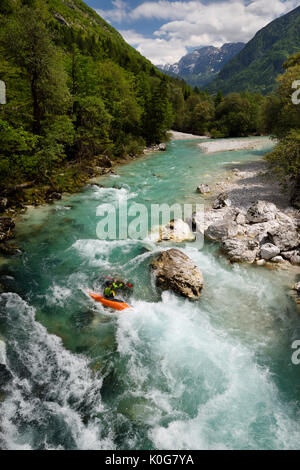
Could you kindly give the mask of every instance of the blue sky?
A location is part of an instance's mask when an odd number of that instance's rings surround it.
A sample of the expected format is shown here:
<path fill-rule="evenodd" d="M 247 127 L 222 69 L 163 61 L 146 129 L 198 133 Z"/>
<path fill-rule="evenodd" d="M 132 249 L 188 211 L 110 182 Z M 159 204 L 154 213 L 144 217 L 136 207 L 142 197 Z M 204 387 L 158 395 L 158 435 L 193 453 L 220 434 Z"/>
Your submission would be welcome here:
<path fill-rule="evenodd" d="M 160 64 L 175 63 L 190 50 L 208 45 L 220 46 L 227 42 L 246 42 L 252 38 L 256 32 L 274 19 L 290 11 L 300 5 L 300 0 L 161 0 L 156 1 L 148 0 L 85 0 L 88 5 L 93 8 L 105 19 L 121 33 L 128 43 L 135 47 L 156 65 Z"/>

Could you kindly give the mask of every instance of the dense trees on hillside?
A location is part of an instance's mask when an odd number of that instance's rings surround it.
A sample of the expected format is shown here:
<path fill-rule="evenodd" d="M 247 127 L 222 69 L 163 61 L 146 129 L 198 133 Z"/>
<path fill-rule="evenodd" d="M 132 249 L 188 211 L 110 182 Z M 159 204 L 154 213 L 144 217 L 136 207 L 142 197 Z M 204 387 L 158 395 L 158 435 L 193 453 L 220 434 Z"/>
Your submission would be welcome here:
<path fill-rule="evenodd" d="M 300 208 L 300 98 L 300 94 L 298 90 L 300 89 L 300 54 L 296 54 L 289 59 L 285 64 L 285 73 L 278 78 L 278 91 L 266 99 L 263 115 L 265 130 L 271 133 L 280 140 L 272 152 L 267 155 L 267 159 L 278 174 L 283 182 L 293 181 L 294 187 L 293 202 Z"/>
<path fill-rule="evenodd" d="M 1 185 L 28 178 L 37 178 L 39 182 L 51 178 L 53 171 L 70 161 L 88 162 L 94 157 L 104 153 L 112 158 L 138 154 L 145 145 L 160 142 L 173 122 L 173 109 L 169 98 L 171 81 L 123 41 L 116 31 L 105 35 L 101 28 L 98 35 L 87 29 L 63 25 L 53 19 L 46 4 L 39 0 L 5 0 L 0 9 L 0 78 L 7 83 L 8 105 L 0 107 L 0 128 L 1 140 L 0 159 Z M 178 82 L 173 87 L 183 96 L 182 83 Z"/>
<path fill-rule="evenodd" d="M 164 75 L 136 51 L 125 43 L 119 34 L 79 0 L 72 0 L 77 7 L 74 11 L 59 0 L 2 0 L 0 7 L 0 77 L 7 85 L 7 104 L 0 107 L 0 186 L 30 180 L 65 190 L 61 176 L 77 165 L 87 168 L 103 154 L 113 159 L 139 154 L 145 145 L 155 144 L 165 139 L 167 130 L 172 126 L 175 130 L 214 137 L 236 137 L 271 132 L 283 139 L 281 145 L 296 143 L 295 133 L 299 127 L 299 110 L 291 105 L 290 94 L 291 82 L 299 77 L 299 58 L 293 57 L 286 65 L 286 74 L 279 79 L 279 91 L 277 95 L 265 97 L 259 94 L 241 93 L 232 93 L 226 96 L 219 92 L 215 95 L 188 86 L 184 81 Z M 283 172 L 291 172 L 282 167 Z"/>

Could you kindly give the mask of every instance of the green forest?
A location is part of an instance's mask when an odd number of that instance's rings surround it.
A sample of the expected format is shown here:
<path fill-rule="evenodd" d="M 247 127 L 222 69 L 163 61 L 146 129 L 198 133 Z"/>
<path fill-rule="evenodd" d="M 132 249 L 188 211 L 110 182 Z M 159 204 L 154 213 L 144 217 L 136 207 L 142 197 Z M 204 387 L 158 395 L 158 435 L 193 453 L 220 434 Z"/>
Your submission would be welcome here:
<path fill-rule="evenodd" d="M 248 92 L 224 94 L 220 91 L 214 95 L 189 86 L 182 80 L 166 76 L 125 42 L 119 33 L 80 0 L 70 0 L 68 6 L 60 0 L 2 0 L 0 7 L 0 77 L 7 85 L 7 104 L 0 107 L 0 192 L 11 187 L 31 188 L 22 193 L 22 198 L 29 199 L 37 193 L 73 191 L 100 167 L 104 157 L 116 161 L 140 155 L 145 147 L 166 140 L 169 129 L 209 136 L 213 138 L 272 134 L 281 140 L 268 159 L 284 179 L 291 175 L 296 181 L 300 170 L 299 151 L 300 111 L 291 101 L 292 81 L 299 77 L 299 56 L 293 56 L 286 65 L 286 73 L 279 78 L 278 91 L 266 97 L 261 94 Z"/>

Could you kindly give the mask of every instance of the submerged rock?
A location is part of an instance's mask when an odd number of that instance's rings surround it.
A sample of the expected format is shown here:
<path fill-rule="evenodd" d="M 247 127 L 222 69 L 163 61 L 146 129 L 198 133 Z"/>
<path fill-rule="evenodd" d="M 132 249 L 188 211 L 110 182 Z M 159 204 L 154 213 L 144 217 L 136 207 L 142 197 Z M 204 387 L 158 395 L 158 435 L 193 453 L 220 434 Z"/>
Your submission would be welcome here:
<path fill-rule="evenodd" d="M 170 290 L 183 296 L 192 299 L 199 299 L 203 286 L 203 277 L 201 272 L 199 269 L 190 258 L 178 249 L 171 249 L 163 252 L 151 262 L 150 267 L 156 275 L 156 285 L 164 290 Z"/>

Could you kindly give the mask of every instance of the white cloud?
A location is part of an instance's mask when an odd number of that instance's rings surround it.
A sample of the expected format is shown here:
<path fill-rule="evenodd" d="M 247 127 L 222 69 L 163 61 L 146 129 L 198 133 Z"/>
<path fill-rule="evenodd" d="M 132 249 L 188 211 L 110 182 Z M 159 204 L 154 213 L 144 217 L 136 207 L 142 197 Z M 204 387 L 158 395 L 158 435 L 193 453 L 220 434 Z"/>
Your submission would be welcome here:
<path fill-rule="evenodd" d="M 162 26 L 153 33 L 153 37 L 145 37 L 141 34 L 137 34 L 131 29 L 121 32 L 129 43 L 133 45 L 144 55 L 156 64 L 176 63 L 186 52 L 188 48 L 209 45 L 219 46 L 227 42 L 246 42 L 252 38 L 257 31 L 279 16 L 286 13 L 299 5 L 300 0 L 241 0 L 215 1 L 205 4 L 200 0 L 182 1 L 161 0 L 144 2 L 132 9 L 124 0 L 112 0 L 114 8 L 108 11 L 97 11 L 105 18 L 114 22 L 125 23 L 150 19 L 157 19 Z"/>
<path fill-rule="evenodd" d="M 163 38 L 148 38 L 141 35 L 132 30 L 124 30 L 120 32 L 126 41 L 137 49 L 141 54 L 149 59 L 153 63 L 157 65 L 162 64 L 170 64 L 175 63 L 178 59 L 186 54 L 187 50 L 181 42 L 180 40 L 174 39 L 176 40 L 169 39 L 167 40 Z"/>
<path fill-rule="evenodd" d="M 128 7 L 126 2 L 122 0 L 112 0 L 113 9 L 107 10 L 96 9 L 96 11 L 101 17 L 105 18 L 107 22 L 114 21 L 120 23 L 128 18 Z"/>

